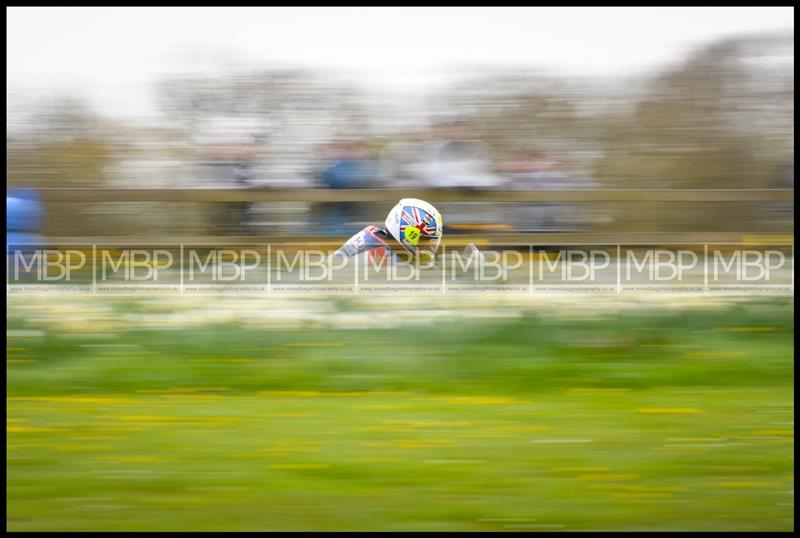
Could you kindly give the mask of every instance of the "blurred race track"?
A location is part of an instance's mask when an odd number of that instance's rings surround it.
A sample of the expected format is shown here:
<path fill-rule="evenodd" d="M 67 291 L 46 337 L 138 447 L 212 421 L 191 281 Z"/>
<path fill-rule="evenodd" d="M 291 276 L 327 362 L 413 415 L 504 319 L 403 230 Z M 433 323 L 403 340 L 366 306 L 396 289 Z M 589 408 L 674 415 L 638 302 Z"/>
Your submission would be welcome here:
<path fill-rule="evenodd" d="M 793 530 L 793 297 L 670 294 L 589 296 L 585 294 L 373 296 L 110 296 L 69 294 L 69 301 L 50 293 L 9 294 L 7 336 L 7 529 L 12 530 L 700 530 Z"/>

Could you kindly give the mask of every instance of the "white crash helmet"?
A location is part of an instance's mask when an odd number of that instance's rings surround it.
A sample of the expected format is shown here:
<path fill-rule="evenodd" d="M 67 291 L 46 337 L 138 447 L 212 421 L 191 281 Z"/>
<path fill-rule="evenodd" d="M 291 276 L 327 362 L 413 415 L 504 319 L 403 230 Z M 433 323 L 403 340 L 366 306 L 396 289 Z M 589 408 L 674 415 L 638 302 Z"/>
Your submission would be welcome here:
<path fill-rule="evenodd" d="M 443 233 L 443 223 L 441 215 L 437 209 L 430 204 L 422 200 L 411 198 L 404 198 L 399 201 L 388 214 L 385 223 L 386 228 L 395 240 L 402 245 L 405 250 L 417 258 L 422 251 L 433 257 L 438 249 Z"/>

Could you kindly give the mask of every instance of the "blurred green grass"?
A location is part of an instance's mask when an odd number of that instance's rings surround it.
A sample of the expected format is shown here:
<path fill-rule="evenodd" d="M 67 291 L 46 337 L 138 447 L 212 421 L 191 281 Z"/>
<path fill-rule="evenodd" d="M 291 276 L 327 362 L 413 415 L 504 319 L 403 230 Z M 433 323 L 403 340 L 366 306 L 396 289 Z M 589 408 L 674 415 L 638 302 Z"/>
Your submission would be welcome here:
<path fill-rule="evenodd" d="M 656 310 L 571 319 L 529 313 L 516 320 L 478 320 L 381 329 L 259 330 L 228 324 L 155 330 L 129 329 L 104 340 L 79 332 L 48 330 L 34 338 L 24 332 L 33 326 L 23 317 L 9 316 L 7 354 L 7 530 L 36 530 L 793 530 L 793 301 L 789 299 L 738 303 L 723 309 Z M 118 301 L 114 308 L 131 309 L 137 306 Z"/>

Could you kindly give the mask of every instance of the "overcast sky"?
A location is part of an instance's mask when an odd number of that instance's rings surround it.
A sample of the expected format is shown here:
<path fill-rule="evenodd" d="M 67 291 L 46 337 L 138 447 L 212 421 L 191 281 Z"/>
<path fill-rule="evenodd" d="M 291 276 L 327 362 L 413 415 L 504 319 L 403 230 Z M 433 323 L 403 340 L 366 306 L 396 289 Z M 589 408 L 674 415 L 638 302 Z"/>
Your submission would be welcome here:
<path fill-rule="evenodd" d="M 164 73 L 212 66 L 221 59 L 240 58 L 248 62 L 283 64 L 345 70 L 356 80 L 378 92 L 419 93 L 443 81 L 443 69 L 467 65 L 515 65 L 537 67 L 570 74 L 621 75 L 651 70 L 682 57 L 688 50 L 722 36 L 765 31 L 793 31 L 793 7 L 752 8 L 339 8 L 7 8 L 7 110 L 12 112 L 16 104 L 37 95 L 74 91 L 88 97 L 99 111 L 113 115 L 148 114 L 154 112 L 150 84 Z"/>

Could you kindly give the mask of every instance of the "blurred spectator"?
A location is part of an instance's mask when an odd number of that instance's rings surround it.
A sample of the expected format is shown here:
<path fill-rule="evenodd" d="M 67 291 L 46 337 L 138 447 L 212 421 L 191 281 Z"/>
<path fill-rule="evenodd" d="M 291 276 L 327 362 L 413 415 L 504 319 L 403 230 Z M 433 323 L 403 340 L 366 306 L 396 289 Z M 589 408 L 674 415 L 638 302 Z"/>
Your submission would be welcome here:
<path fill-rule="evenodd" d="M 793 202 L 780 202 L 768 204 L 765 210 L 765 214 L 768 220 L 768 226 L 773 226 L 776 224 L 786 224 L 793 223 L 794 210 L 794 206 Z M 782 171 L 770 182 L 768 188 L 779 189 L 794 189 L 794 161 L 784 167 Z"/>
<path fill-rule="evenodd" d="M 261 126 L 256 118 L 213 117 L 199 123 L 195 135 L 197 174 L 197 186 L 242 187 L 253 187 L 259 178 L 259 168 L 267 152 Z M 233 202 L 224 204 L 222 211 L 214 221 L 217 232 L 233 235 L 250 231 L 252 204 L 248 202 Z"/>
<path fill-rule="evenodd" d="M 541 189 L 571 189 L 596 188 L 596 183 L 589 178 L 581 176 L 569 170 L 564 162 L 548 157 L 544 152 L 533 150 L 514 157 L 498 165 L 498 171 L 504 174 L 510 188 L 534 190 Z M 518 207 L 513 216 L 517 229 L 527 231 L 570 231 L 578 229 L 595 220 L 596 215 L 590 213 L 587 207 L 554 202 L 531 202 Z"/>
<path fill-rule="evenodd" d="M 21 246 L 41 243 L 40 232 L 44 216 L 44 212 L 39 195 L 35 189 L 27 188 L 18 188 L 7 191 L 7 245 L 17 245 Z"/>
<path fill-rule="evenodd" d="M 429 138 L 417 145 L 415 158 L 408 166 L 408 170 L 412 177 L 423 186 L 438 188 L 489 188 L 496 187 L 502 182 L 502 178 L 494 174 L 488 150 L 484 144 L 473 137 L 466 121 L 461 118 L 446 118 L 436 122 L 431 131 Z"/>
<path fill-rule="evenodd" d="M 368 188 L 374 186 L 377 170 L 377 163 L 364 142 L 353 140 L 339 140 L 321 150 L 321 159 L 317 171 L 317 180 L 322 186 L 335 189 L 347 189 Z"/>
<path fill-rule="evenodd" d="M 785 189 L 794 189 L 794 164 L 792 161 L 778 177 L 774 184 L 774 188 Z"/>
<path fill-rule="evenodd" d="M 508 186 L 512 188 L 525 189 L 559 189 L 592 188 L 596 184 L 588 178 L 581 177 L 569 170 L 563 161 L 550 158 L 544 153 L 539 151 L 531 151 L 526 154 L 522 154 L 498 165 L 497 169 L 509 180 Z"/>
<path fill-rule="evenodd" d="M 378 163 L 365 142 L 360 140 L 338 140 L 322 148 L 319 155 L 320 159 L 315 172 L 315 182 L 323 187 L 333 189 L 357 189 L 375 187 L 378 173 Z M 326 235 L 344 235 L 351 234 L 354 227 L 358 227 L 361 218 L 368 219 L 369 215 L 361 215 L 361 205 L 356 202 L 333 202 L 316 204 L 312 208 L 312 214 L 317 215 L 322 233 Z"/>
<path fill-rule="evenodd" d="M 255 118 L 239 118 L 215 117 L 202 121 L 196 128 L 194 139 L 196 151 L 196 163 L 198 167 L 198 178 L 204 185 L 225 187 L 236 186 L 247 186 L 257 179 L 257 169 L 267 152 L 261 126 Z"/>

